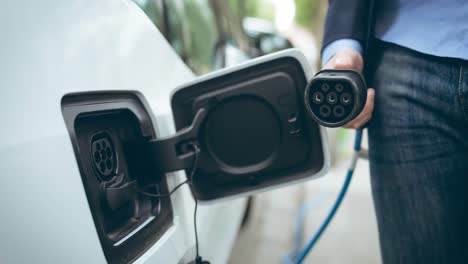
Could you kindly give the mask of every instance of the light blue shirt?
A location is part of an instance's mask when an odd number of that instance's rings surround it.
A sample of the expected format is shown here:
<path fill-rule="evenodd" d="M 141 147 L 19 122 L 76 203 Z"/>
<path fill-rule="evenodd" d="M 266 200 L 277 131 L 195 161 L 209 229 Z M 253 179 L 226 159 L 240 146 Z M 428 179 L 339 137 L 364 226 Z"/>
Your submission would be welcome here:
<path fill-rule="evenodd" d="M 423 53 L 441 57 L 445 57 L 458 58 L 468 60 L 468 0 L 375 0 L 379 1 L 378 8 L 375 15 L 375 37 L 381 40 L 409 48 L 417 51 Z M 322 66 L 339 50 L 345 48 L 352 48 L 362 54 L 362 46 L 358 41 L 351 39 L 340 39 L 331 43 L 323 50 L 322 57 Z"/>

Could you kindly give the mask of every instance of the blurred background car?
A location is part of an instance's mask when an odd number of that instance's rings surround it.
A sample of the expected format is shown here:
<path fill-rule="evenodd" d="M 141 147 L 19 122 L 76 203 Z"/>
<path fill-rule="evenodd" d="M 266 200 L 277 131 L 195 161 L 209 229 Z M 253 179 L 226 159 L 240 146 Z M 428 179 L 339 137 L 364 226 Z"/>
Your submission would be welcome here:
<path fill-rule="evenodd" d="M 197 74 L 203 74 L 218 69 L 235 65 L 248 59 L 293 47 L 290 41 L 276 30 L 273 24 L 267 20 L 262 19 L 245 17 L 245 11 L 241 10 L 243 1 L 230 1 L 208 0 L 195 1 L 189 0 L 133 0 L 138 4 L 164 36 L 187 65 Z"/>
<path fill-rule="evenodd" d="M 285 49 L 289 48 L 293 48 L 293 46 L 289 39 L 278 32 L 275 27 L 273 23 L 267 20 L 258 18 L 246 17 L 242 19 L 242 25 L 249 39 L 251 44 L 255 49 L 257 55 L 259 56 L 264 55 Z"/>

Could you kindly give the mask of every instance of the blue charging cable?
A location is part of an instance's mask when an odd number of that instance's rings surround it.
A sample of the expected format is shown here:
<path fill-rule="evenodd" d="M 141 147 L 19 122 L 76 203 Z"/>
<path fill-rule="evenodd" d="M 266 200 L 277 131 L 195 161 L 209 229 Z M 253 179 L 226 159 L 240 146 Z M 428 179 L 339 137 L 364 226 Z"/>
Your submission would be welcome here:
<path fill-rule="evenodd" d="M 360 154 L 362 137 L 363 133 L 361 129 L 356 131 L 354 146 L 354 150 L 351 163 L 348 169 L 345 180 L 336 200 L 326 218 L 317 231 L 311 239 L 307 244 L 299 253 L 297 258 L 295 262 L 297 264 L 301 264 L 304 260 L 308 254 L 315 245 L 333 218 L 335 214 L 342 202 L 348 189 L 351 180 Z"/>

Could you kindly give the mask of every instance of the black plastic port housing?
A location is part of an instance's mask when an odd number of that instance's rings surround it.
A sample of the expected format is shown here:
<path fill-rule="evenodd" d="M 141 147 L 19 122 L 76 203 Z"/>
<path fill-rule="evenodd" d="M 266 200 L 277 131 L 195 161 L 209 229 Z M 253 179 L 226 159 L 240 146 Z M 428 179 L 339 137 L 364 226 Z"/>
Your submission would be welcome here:
<path fill-rule="evenodd" d="M 154 198 L 142 195 L 137 191 L 141 189 L 154 193 L 168 193 L 167 185 L 162 173 L 154 166 L 153 157 L 147 155 L 146 141 L 157 139 L 151 118 L 144 101 L 140 95 L 134 92 L 95 92 L 66 95 L 62 100 L 62 110 L 71 138 L 85 189 L 96 227 L 108 263 L 129 263 L 137 258 L 156 242 L 172 223 L 173 214 L 169 197 L 159 198 Z"/>
<path fill-rule="evenodd" d="M 196 82 L 180 87 L 173 94 L 171 103 L 176 127 L 179 133 L 189 130 L 195 132 L 185 137 L 198 143 L 200 150 L 198 167 L 191 179 L 188 169 L 187 174 L 191 183 L 190 187 L 195 198 L 203 201 L 207 201 L 257 190 L 306 178 L 317 173 L 324 168 L 325 158 L 318 124 L 308 115 L 303 102 L 307 80 L 300 62 L 293 58 L 283 57 Z"/>
<path fill-rule="evenodd" d="M 342 126 L 355 118 L 363 110 L 367 97 L 367 87 L 365 81 L 359 73 L 351 70 L 330 70 L 328 69 L 318 72 L 308 85 L 305 92 L 305 104 L 310 115 L 318 123 L 327 127 L 337 127 Z"/>

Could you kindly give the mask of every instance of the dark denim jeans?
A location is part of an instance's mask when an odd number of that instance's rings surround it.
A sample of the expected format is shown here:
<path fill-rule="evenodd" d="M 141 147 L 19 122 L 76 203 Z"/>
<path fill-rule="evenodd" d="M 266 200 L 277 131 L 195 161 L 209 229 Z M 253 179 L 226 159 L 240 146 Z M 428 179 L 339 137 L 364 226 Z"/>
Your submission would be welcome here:
<path fill-rule="evenodd" d="M 373 60 L 374 78 L 373 85 L 376 89 L 375 111 L 368 130 L 369 134 L 370 161 L 372 189 L 377 218 L 383 263 L 387 264 L 402 263 L 406 264 L 429 263 L 468 263 L 468 62 L 455 59 L 443 58 L 422 54 L 393 44 L 378 42 Z"/>

